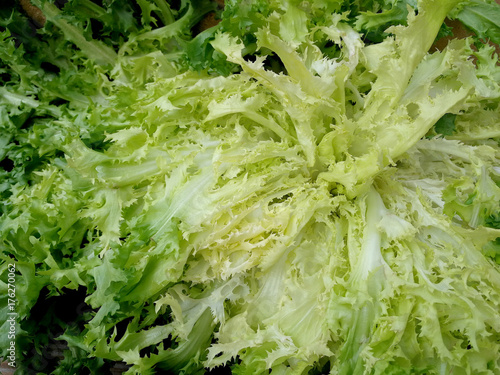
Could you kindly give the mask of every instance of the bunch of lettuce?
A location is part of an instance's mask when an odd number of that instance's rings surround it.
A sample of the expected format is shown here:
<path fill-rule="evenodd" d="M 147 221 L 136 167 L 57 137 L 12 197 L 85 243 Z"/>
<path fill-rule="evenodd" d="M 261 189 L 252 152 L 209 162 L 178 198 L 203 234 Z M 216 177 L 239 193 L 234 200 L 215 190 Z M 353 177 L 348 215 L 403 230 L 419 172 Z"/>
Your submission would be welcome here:
<path fill-rule="evenodd" d="M 2 292 L 0 348 L 7 350 L 7 267 L 16 265 L 17 374 L 108 373 L 112 363 L 125 362 L 128 374 L 201 374 L 223 370 L 238 374 L 500 374 L 500 64 L 492 42 L 500 42 L 499 7 L 491 0 L 308 0 L 226 0 L 225 8 L 206 0 L 118 0 L 33 1 L 47 21 L 35 26 L 15 1 L 0 7 L 0 288 Z M 452 40 L 443 51 L 431 50 L 436 37 L 451 33 L 443 22 L 447 16 L 459 20 L 476 33 L 474 37 Z M 207 15 L 221 19 L 218 25 L 200 32 L 198 23 Z M 48 360 L 47 346 L 59 341 L 64 357 Z"/>

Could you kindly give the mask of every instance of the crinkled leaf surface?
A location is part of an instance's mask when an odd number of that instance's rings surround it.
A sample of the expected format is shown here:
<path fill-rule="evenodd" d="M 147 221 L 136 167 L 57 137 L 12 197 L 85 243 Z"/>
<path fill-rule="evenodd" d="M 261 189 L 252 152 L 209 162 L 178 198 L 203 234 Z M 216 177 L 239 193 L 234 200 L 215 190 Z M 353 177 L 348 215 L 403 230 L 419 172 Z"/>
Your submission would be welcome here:
<path fill-rule="evenodd" d="M 474 26 L 479 38 L 487 38 L 490 21 L 484 9 L 499 10 L 491 1 L 228 1 L 223 12 L 211 1 L 70 1 L 65 4 L 36 0 L 47 20 L 43 28 L 20 32 L 20 25 L 30 23 L 20 9 L 1 10 L 0 59 L 0 159 L 0 209 L 1 289 L 7 292 L 6 265 L 14 263 L 17 269 L 18 358 L 38 357 L 51 339 L 67 343 L 66 358 L 48 369 L 33 361 L 19 361 L 19 373 L 78 373 L 85 368 L 101 372 L 112 360 L 128 364 L 127 374 L 197 374 L 226 365 L 235 374 L 500 374 L 500 132 L 500 68 L 492 47 L 481 45 L 475 37 L 452 41 L 443 51 L 429 52 L 447 15 Z M 69 295 L 79 296 L 78 315 L 66 321 L 53 309 L 40 313 L 44 301 L 62 301 Z M 195 35 L 198 21 L 212 11 L 222 20 L 217 26 Z M 0 340 L 6 354 L 8 326 L 4 318 L 0 327 Z M 59 334 L 46 339 L 47 326 Z"/>

